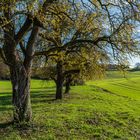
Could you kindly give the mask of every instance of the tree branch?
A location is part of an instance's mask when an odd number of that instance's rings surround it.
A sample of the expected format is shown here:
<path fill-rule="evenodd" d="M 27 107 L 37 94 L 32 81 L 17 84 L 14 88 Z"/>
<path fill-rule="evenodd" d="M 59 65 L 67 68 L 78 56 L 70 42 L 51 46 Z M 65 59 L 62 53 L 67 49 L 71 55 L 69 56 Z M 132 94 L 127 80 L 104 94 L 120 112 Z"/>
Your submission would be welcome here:
<path fill-rule="evenodd" d="M 25 22 L 19 31 L 15 36 L 14 39 L 15 37 L 16 44 L 18 44 L 21 40 L 25 34 L 26 34 L 30 27 L 33 21 L 29 16 L 28 16 Z"/>

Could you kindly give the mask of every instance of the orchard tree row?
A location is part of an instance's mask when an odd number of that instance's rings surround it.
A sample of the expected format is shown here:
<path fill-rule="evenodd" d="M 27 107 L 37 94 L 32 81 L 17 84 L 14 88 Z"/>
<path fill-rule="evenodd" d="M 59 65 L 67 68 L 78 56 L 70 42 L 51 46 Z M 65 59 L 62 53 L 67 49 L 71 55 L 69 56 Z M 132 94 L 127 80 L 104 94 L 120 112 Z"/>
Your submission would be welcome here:
<path fill-rule="evenodd" d="M 65 92 L 69 92 L 71 82 L 76 77 L 88 79 L 92 78 L 99 77 L 103 74 L 106 64 L 112 61 L 119 64 L 126 64 L 127 58 L 131 55 L 135 55 L 139 53 L 137 34 L 137 27 L 139 24 L 139 15 L 140 5 L 139 0 L 117 0 L 110 0 L 106 1 L 102 0 L 30 0 L 0 0 L 0 54 L 5 64 L 9 67 L 11 83 L 12 83 L 12 102 L 14 109 L 13 113 L 14 121 L 18 123 L 31 120 L 32 116 L 30 93 L 30 86 L 32 63 L 34 60 L 36 67 L 44 67 L 43 73 L 45 74 L 55 81 L 56 85 L 56 99 L 62 99 L 62 90 L 64 82 L 67 88 Z"/>

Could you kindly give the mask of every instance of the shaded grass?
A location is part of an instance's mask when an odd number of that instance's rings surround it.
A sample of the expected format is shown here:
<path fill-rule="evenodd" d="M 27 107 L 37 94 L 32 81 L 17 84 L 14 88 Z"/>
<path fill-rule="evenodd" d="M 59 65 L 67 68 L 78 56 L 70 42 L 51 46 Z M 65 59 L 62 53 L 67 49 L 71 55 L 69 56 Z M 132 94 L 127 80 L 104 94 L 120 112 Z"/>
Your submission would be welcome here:
<path fill-rule="evenodd" d="M 139 87 L 140 81 L 140 73 L 129 73 L 127 79 L 122 77 L 116 71 L 115 73 L 111 72 L 110 77 L 104 80 L 96 81 L 91 81 L 87 82 L 85 86 L 78 86 L 72 87 L 71 96 L 65 96 L 63 100 L 55 100 L 55 90 L 54 83 L 50 82 L 46 83 L 36 80 L 32 81 L 32 86 L 31 93 L 33 113 L 33 121 L 31 127 L 19 128 L 7 124 L 12 118 L 11 96 L 9 83 L 5 82 L 2 91 L 0 87 L 0 139 L 5 140 L 21 140 L 47 140 L 58 139 L 63 140 L 67 139 L 74 140 L 72 139 L 80 140 L 86 139 L 112 140 L 116 139 L 121 140 L 140 140 L 140 91 Z M 0 86 L 1 84 L 4 82 L 0 82 Z"/>

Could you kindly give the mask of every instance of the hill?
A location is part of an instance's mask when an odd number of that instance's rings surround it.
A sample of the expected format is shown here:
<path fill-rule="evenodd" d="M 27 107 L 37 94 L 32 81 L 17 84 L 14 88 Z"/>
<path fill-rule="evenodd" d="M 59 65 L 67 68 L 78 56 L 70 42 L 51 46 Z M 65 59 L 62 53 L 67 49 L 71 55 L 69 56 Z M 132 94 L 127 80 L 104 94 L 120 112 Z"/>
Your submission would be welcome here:
<path fill-rule="evenodd" d="M 68 139 L 85 140 L 89 139 L 110 140 L 114 139 L 123 140 L 140 140 L 140 76 L 140 72 L 128 72 L 125 77 L 118 72 L 108 72 L 106 78 L 102 80 L 92 81 L 87 82 L 85 86 L 76 86 L 72 87 L 71 95 L 65 97 L 62 101 L 58 101 L 54 100 L 55 86 L 53 82 L 45 82 L 38 80 L 33 80 L 31 85 L 33 114 L 33 123 L 30 127 L 20 128 L 16 128 L 13 126 L 7 124 L 6 122 L 10 121 L 12 112 L 11 101 L 11 86 L 9 82 L 1 81 L 0 84 L 0 137 L 1 140 L 49 140 L 58 139 L 62 140 Z"/>

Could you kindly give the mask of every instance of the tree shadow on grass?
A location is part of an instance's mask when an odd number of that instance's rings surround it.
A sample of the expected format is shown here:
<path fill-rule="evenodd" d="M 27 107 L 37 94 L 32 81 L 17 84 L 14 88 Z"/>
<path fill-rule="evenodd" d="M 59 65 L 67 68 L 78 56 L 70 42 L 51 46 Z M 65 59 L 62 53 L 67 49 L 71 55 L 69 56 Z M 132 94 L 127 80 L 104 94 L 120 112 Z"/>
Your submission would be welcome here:
<path fill-rule="evenodd" d="M 39 107 L 38 104 L 42 103 L 44 104 L 51 103 L 54 101 L 55 101 L 55 89 L 51 87 L 50 88 L 46 88 L 45 90 L 43 89 L 31 91 L 31 95 L 32 105 L 33 109 L 37 107 L 34 107 L 35 104 L 36 106 L 36 103 L 38 108 Z M 5 111 L 8 112 L 12 110 L 12 95 L 10 91 L 9 93 L 5 93 L 4 95 L 3 92 L 1 97 L 0 95 L 0 112 L 1 114 L 5 114 Z M 7 128 L 14 127 L 13 122 L 13 121 L 8 121 L 7 123 L 5 119 L 5 122 L 1 123 L 0 124 L 0 133 L 6 132 L 7 134 L 11 131 Z M 8 119 L 10 120 L 12 118 Z"/>
<path fill-rule="evenodd" d="M 4 129 L 8 127 L 13 126 L 14 122 L 13 124 L 13 121 L 9 121 L 9 122 L 0 123 L 0 129 Z"/>
<path fill-rule="evenodd" d="M 33 90 L 38 90 L 38 89 L 42 90 L 46 89 L 44 90 L 54 90 L 55 88 L 55 86 L 47 87 L 48 86 L 44 87 L 34 87 L 30 89 Z"/>
<path fill-rule="evenodd" d="M 10 107 L 12 104 L 12 99 L 11 101 L 12 97 L 12 96 L 10 92 L 8 93 L 5 94 L 7 95 L 0 96 L 0 111 L 7 111 L 11 110 L 11 107 Z"/>
<path fill-rule="evenodd" d="M 45 103 L 50 103 L 50 102 L 55 100 L 55 89 L 53 88 L 54 89 L 50 88 L 46 88 L 48 89 L 41 91 L 43 90 L 39 91 L 38 90 L 36 91 L 32 91 L 31 94 L 32 104 Z"/>
<path fill-rule="evenodd" d="M 7 95 L 5 96 L 0 96 L 0 105 L 11 105 L 11 97 L 12 99 L 11 95 Z"/>
<path fill-rule="evenodd" d="M 45 128 L 46 130 L 46 126 L 44 125 L 32 123 L 21 124 L 17 124 L 12 121 L 8 121 L 10 122 L 0 123 L 0 139 L 7 138 L 12 135 L 11 133 L 16 132 L 16 135 L 20 135 L 20 137 L 24 138 L 27 138 L 27 136 L 29 136 L 32 134 L 30 133 L 35 133 L 37 132 L 38 134 L 39 129 L 41 133 Z M 26 137 L 25 137 L 25 133 L 26 135 Z M 9 136 L 7 137 L 5 136 Z"/>
<path fill-rule="evenodd" d="M 43 103 L 47 102 L 45 103 L 52 101 L 56 100 L 55 99 L 55 91 L 54 87 L 49 87 L 51 88 L 46 88 L 46 90 L 43 90 L 43 89 L 31 91 L 31 97 L 33 105 L 35 103 L 45 102 Z M 0 95 L 1 94 L 4 96 L 0 96 L 0 111 L 6 111 L 11 109 L 11 107 L 10 107 L 12 104 L 12 96 L 11 92 L 5 92 L 4 95 L 1 91 Z"/>
<path fill-rule="evenodd" d="M 43 105 L 50 103 L 48 104 L 53 103 L 54 103 L 55 99 L 55 89 L 53 88 L 54 89 L 50 88 L 45 89 L 47 90 L 42 90 L 42 89 L 34 91 L 31 91 L 31 97 L 33 110 L 35 108 L 34 105 L 37 105 L 39 108 L 39 104 L 45 104 Z M 0 96 L 0 113 L 3 114 L 8 113 L 6 112 L 12 111 L 13 107 L 12 106 L 12 96 L 11 92 L 3 94 L 0 93 L 3 96 Z M 4 126 L 10 124 L 8 123 L 3 123 L 5 124 L 0 124 L 0 129 L 3 125 L 4 128 Z"/>

